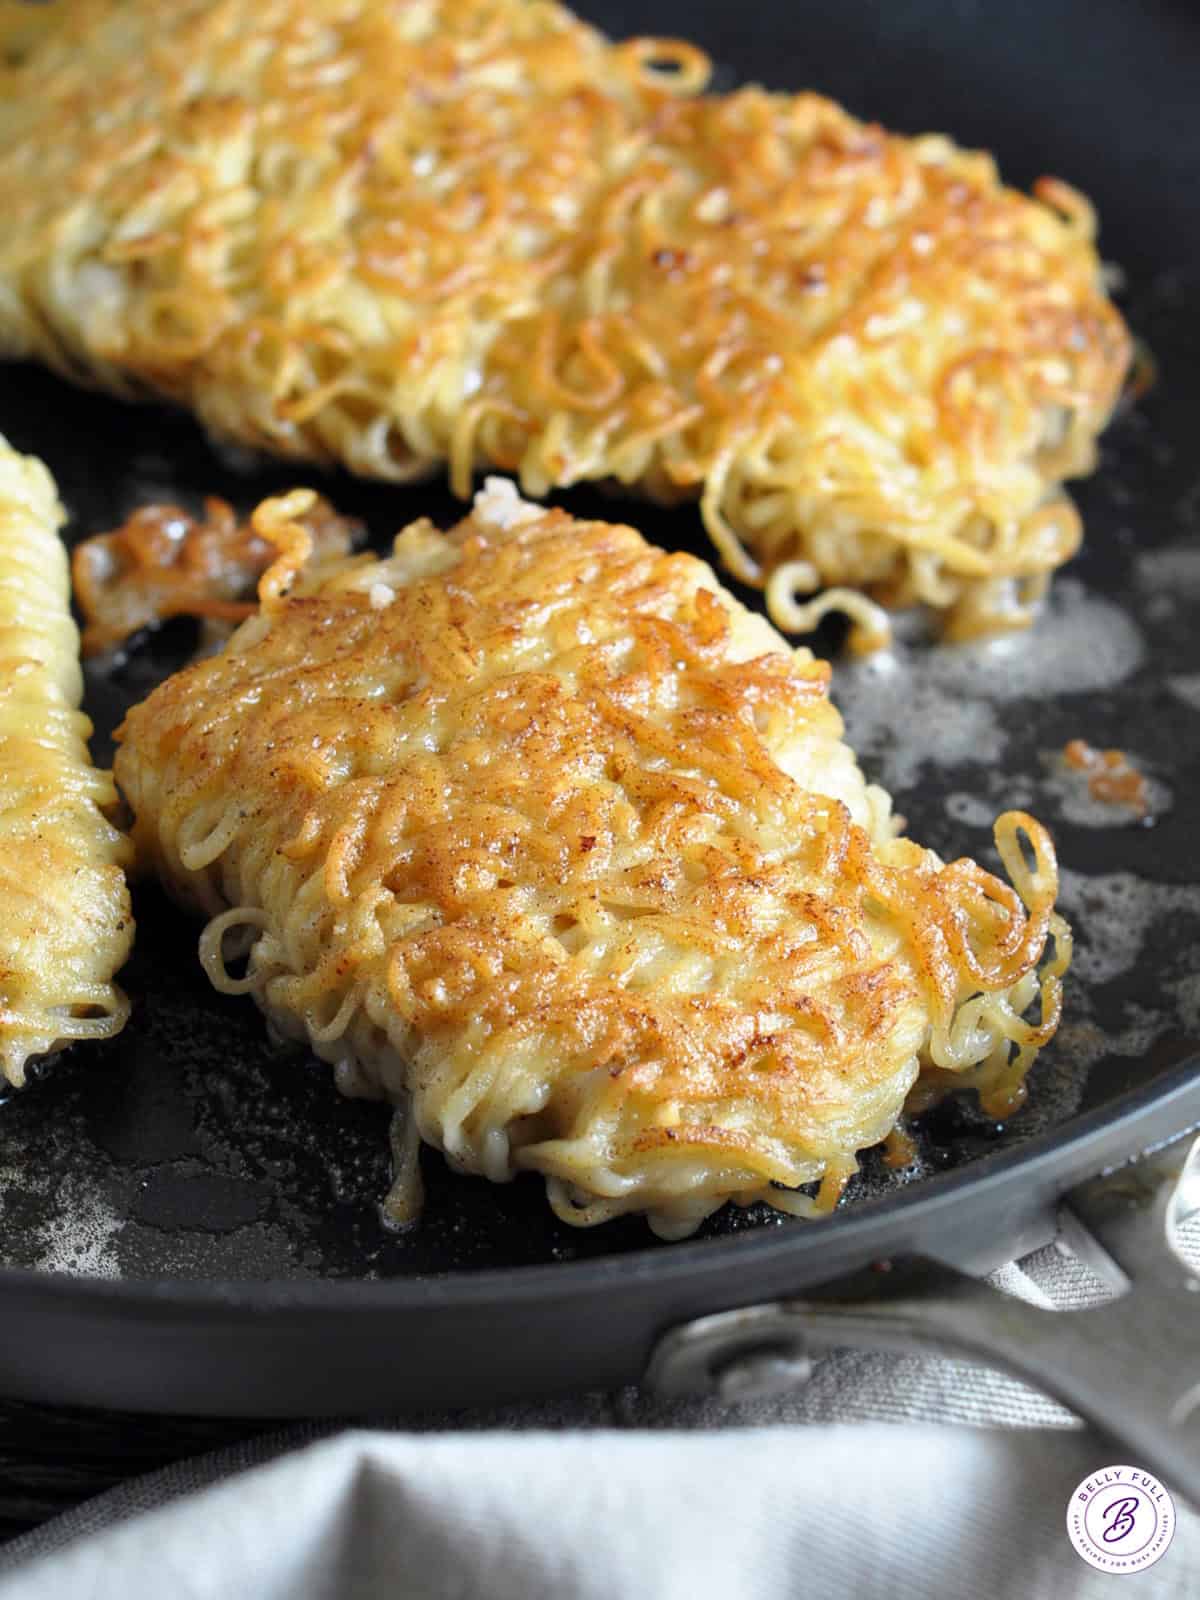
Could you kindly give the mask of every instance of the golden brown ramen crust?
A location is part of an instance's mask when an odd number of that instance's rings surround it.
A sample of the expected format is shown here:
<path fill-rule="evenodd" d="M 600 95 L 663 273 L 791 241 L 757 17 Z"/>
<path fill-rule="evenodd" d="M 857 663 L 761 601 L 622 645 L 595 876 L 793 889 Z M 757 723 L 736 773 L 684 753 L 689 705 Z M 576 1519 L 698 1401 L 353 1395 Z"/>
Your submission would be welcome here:
<path fill-rule="evenodd" d="M 707 526 L 734 575 L 766 586 L 771 615 L 785 628 L 811 624 L 804 596 L 827 585 L 939 609 L 957 634 L 1027 623 L 1051 573 L 1076 550 L 1080 523 L 1057 485 L 1088 469 L 1128 365 L 1129 338 L 1103 287 L 1090 207 L 1064 183 L 1045 179 L 1032 199 L 1002 186 L 990 156 L 961 150 L 941 135 L 898 138 L 813 94 L 700 94 L 708 66 L 694 46 L 636 40 L 613 46 L 562 8 L 533 0 L 210 0 L 74 0 L 0 81 L 0 346 L 126 393 L 158 391 L 191 406 L 214 433 L 298 459 L 337 460 L 362 473 L 403 479 L 447 463 L 460 494 L 483 464 L 515 472 L 529 494 L 589 479 L 614 479 L 660 497 L 699 496 Z M 861 627 L 880 633 L 880 618 L 849 600 Z"/>
<path fill-rule="evenodd" d="M 1055 859 L 1044 830 L 1020 813 L 1001 819 L 996 837 L 1019 894 L 968 860 L 947 864 L 894 833 L 886 796 L 864 784 L 827 696 L 828 668 L 739 605 L 694 557 L 658 551 L 632 529 L 540 510 L 493 480 L 468 518 L 446 536 L 420 522 L 398 536 L 393 554 L 288 591 L 303 566 L 305 491 L 260 507 L 254 526 L 287 550 L 263 581 L 263 613 L 242 626 L 224 653 L 173 676 L 127 716 L 116 765 L 140 852 L 175 893 L 210 916 L 202 958 L 219 987 L 252 994 L 274 1022 L 335 1064 L 342 1087 L 409 1102 L 418 1132 L 462 1167 L 500 1180 L 523 1168 L 544 1173 L 556 1208 L 574 1222 L 645 1210 L 661 1232 L 685 1232 L 729 1198 L 811 1209 L 795 1187 L 822 1179 L 831 1204 L 860 1151 L 888 1134 L 922 1065 L 958 1074 L 1007 1104 L 1055 1023 L 1065 946 L 1041 978 L 1043 1021 L 1023 1021 L 1054 919 Z M 246 976 L 229 973 L 234 941 L 249 947 Z"/>

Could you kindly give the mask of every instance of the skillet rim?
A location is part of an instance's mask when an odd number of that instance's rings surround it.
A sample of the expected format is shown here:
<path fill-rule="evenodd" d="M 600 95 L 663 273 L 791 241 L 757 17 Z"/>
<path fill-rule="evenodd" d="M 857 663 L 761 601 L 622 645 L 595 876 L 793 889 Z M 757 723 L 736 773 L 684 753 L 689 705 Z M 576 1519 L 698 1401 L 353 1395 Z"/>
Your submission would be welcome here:
<path fill-rule="evenodd" d="M 992 1151 L 955 1170 L 922 1179 L 889 1195 L 865 1200 L 822 1221 L 785 1220 L 776 1227 L 708 1239 L 655 1244 L 598 1258 L 503 1268 L 490 1267 L 379 1279 L 332 1277 L 285 1279 L 102 1278 L 25 1268 L 0 1268 L 0 1296 L 22 1298 L 24 1315 L 39 1301 L 48 1309 L 65 1301 L 81 1302 L 92 1312 L 108 1309 L 157 1319 L 163 1314 L 217 1313 L 224 1319 L 363 1315 L 534 1303 L 568 1293 L 591 1294 L 646 1282 L 659 1291 L 717 1274 L 737 1260 L 747 1290 L 795 1257 L 797 1262 L 825 1252 L 850 1258 L 856 1265 L 900 1251 L 873 1251 L 870 1236 L 889 1233 L 889 1223 L 932 1219 L 934 1229 L 965 1228 L 961 1203 L 965 1195 L 977 1212 L 1001 1208 L 1004 1199 L 1060 1192 L 1084 1177 L 1128 1163 L 1146 1151 L 1200 1127 L 1200 1051 L 1100 1106 L 1015 1146 Z M 832 1279 L 847 1269 L 833 1261 L 826 1277 Z M 998 1240 L 1006 1237 L 1002 1221 L 995 1232 Z M 9 1298 L 10 1315 L 19 1310 Z"/>

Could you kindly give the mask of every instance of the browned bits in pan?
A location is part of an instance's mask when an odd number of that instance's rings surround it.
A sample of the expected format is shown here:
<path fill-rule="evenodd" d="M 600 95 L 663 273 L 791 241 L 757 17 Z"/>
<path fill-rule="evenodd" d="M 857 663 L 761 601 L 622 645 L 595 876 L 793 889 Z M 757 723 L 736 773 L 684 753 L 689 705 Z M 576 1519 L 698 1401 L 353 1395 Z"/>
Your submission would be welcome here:
<path fill-rule="evenodd" d="M 1140 817 L 1147 815 L 1149 800 L 1145 777 L 1132 763 L 1124 751 L 1117 749 L 1098 750 L 1079 738 L 1069 741 L 1063 751 L 1063 762 L 1072 769 L 1087 773 L 1088 794 L 1100 802 L 1128 807 Z"/>
<path fill-rule="evenodd" d="M 86 622 L 82 642 L 86 656 L 117 648 L 140 629 L 158 625 L 178 615 L 236 623 L 254 612 L 256 583 L 278 553 L 275 546 L 221 499 L 208 497 L 202 518 L 194 518 L 176 505 L 152 504 L 138 508 L 115 530 L 85 539 L 72 552 L 72 574 L 75 596 Z M 314 542 L 313 558 L 318 562 L 348 555 L 362 539 L 361 525 L 340 515 L 319 497 L 303 521 Z"/>

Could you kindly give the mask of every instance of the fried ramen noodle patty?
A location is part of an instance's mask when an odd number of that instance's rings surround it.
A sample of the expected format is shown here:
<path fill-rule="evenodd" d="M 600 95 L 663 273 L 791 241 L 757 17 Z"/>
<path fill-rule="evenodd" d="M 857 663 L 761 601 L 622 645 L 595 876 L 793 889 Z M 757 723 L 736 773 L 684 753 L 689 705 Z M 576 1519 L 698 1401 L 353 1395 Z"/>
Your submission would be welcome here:
<path fill-rule="evenodd" d="M 0 1067 L 11 1084 L 22 1085 L 28 1060 L 73 1040 L 111 1037 L 125 1024 L 129 1002 L 111 980 L 130 952 L 133 925 L 124 873 L 130 855 L 128 842 L 102 812 L 117 801 L 111 775 L 92 766 L 87 747 L 92 725 L 79 708 L 82 690 L 78 634 L 70 614 L 67 557 L 57 531 L 65 519 L 50 475 L 39 461 L 18 455 L 0 438 Z"/>
<path fill-rule="evenodd" d="M 581 1225 L 640 1210 L 663 1235 L 684 1235 L 728 1199 L 811 1214 L 816 1205 L 797 1188 L 821 1180 L 817 1205 L 833 1205 L 859 1151 L 887 1136 L 922 1068 L 980 1085 L 991 1107 L 1012 1109 L 1031 1060 L 1056 1027 L 1070 935 L 1053 911 L 1057 870 L 1049 837 L 1033 819 L 1013 812 L 998 821 L 996 839 L 1014 890 L 967 859 L 948 864 L 896 834 L 887 795 L 864 783 L 827 694 L 829 670 L 723 591 L 704 562 L 651 547 L 632 528 L 582 521 L 520 501 L 509 482 L 491 479 L 470 517 L 445 536 L 423 521 L 401 532 L 387 560 L 362 557 L 304 588 L 306 490 L 261 505 L 254 526 L 286 551 L 263 579 L 261 614 L 240 627 L 223 654 L 173 676 L 130 712 L 120 735 L 116 777 L 134 812 L 136 845 L 178 897 L 209 915 L 201 958 L 218 989 L 252 994 L 271 1020 L 335 1066 L 341 1088 L 410 1105 L 410 1128 L 464 1170 L 502 1181 L 523 1168 L 542 1173 L 557 1214 Z M 1057 948 L 1039 978 L 1036 966 L 1052 934 Z M 1040 990 L 1040 1020 L 1024 1017 Z"/>
<path fill-rule="evenodd" d="M 341 461 L 357 472 L 403 480 L 447 462 L 458 493 L 484 463 L 515 472 L 529 494 L 586 480 L 615 480 L 659 497 L 699 496 L 706 525 L 731 572 L 764 588 L 775 621 L 802 630 L 833 605 L 851 611 L 863 645 L 886 636 L 885 616 L 863 597 L 937 607 L 957 635 L 1028 623 L 1052 571 L 1076 551 L 1081 526 L 1059 483 L 1088 469 L 1128 367 L 1129 336 L 1103 289 L 1090 206 L 1064 183 L 1044 178 L 1031 199 L 1001 185 L 992 159 L 934 135 L 897 138 L 813 94 L 702 94 L 709 64 L 692 45 L 639 38 L 616 46 L 545 0 L 176 0 L 76 0 L 0 78 L 0 345 L 122 392 L 159 391 L 190 405 L 214 433 L 296 458 Z"/>

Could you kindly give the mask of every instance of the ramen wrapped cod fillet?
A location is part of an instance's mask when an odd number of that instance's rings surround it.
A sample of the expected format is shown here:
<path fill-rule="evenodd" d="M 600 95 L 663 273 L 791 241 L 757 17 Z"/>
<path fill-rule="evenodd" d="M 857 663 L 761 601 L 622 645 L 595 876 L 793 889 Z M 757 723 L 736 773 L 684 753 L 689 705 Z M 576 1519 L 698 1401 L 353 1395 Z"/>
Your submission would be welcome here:
<path fill-rule="evenodd" d="M 642 1211 L 662 1235 L 681 1236 L 730 1199 L 810 1214 L 834 1204 L 861 1151 L 886 1138 L 922 1073 L 976 1085 L 995 1110 L 1017 1105 L 1026 1069 L 1056 1026 L 1070 934 L 1054 912 L 1056 866 L 1048 834 L 1021 812 L 1001 817 L 995 835 L 1012 887 L 967 859 L 948 863 L 898 834 L 886 794 L 864 782 L 827 694 L 830 668 L 737 603 L 699 559 L 653 548 L 633 528 L 578 519 L 522 501 L 509 481 L 491 479 L 467 518 L 445 535 L 423 520 L 402 531 L 384 560 L 362 555 L 306 580 L 308 491 L 264 502 L 253 522 L 282 552 L 261 583 L 262 606 L 221 653 L 172 676 L 126 717 L 114 770 L 134 814 L 137 850 L 178 898 L 208 918 L 201 959 L 220 990 L 251 995 L 275 1025 L 331 1063 L 344 1090 L 393 1099 L 418 1135 L 463 1170 L 501 1182 L 524 1170 L 542 1174 L 553 1209 L 574 1224 Z M 404 1216 L 417 1208 L 412 1187 L 395 1198 Z"/>
<path fill-rule="evenodd" d="M 67 556 L 58 531 L 65 519 L 53 481 L 41 462 L 18 454 L 0 437 L 0 1068 L 10 1084 L 23 1085 L 27 1062 L 76 1040 L 109 1038 L 120 1030 L 128 1015 L 128 1001 L 112 981 L 132 946 L 133 924 L 124 870 L 130 859 L 129 844 L 107 816 L 117 800 L 111 774 L 94 768 L 87 749 L 92 724 L 79 708 L 83 687 L 77 630 L 71 616 Z"/>
<path fill-rule="evenodd" d="M 339 462 L 362 474 L 402 480 L 445 466 L 464 497 L 481 466 L 514 472 L 529 495 L 596 479 L 668 500 L 693 498 L 729 571 L 762 587 L 779 626 L 806 629 L 830 606 L 850 611 L 864 646 L 887 635 L 879 606 L 924 602 L 959 636 L 1029 623 L 1051 573 L 1076 551 L 1081 525 L 1060 484 L 1089 469 L 1129 365 L 1129 335 L 1105 291 L 1090 205 L 1063 182 L 1043 178 L 1031 198 L 1003 185 L 990 155 L 962 150 L 939 133 L 906 138 L 858 120 L 818 94 L 704 93 L 709 64 L 691 44 L 641 39 L 615 44 L 545 0 L 182 0 L 58 0 L 31 43 L 23 14 L 0 71 L 0 349 L 127 395 L 162 394 L 191 408 L 215 435 L 295 459 Z"/>

